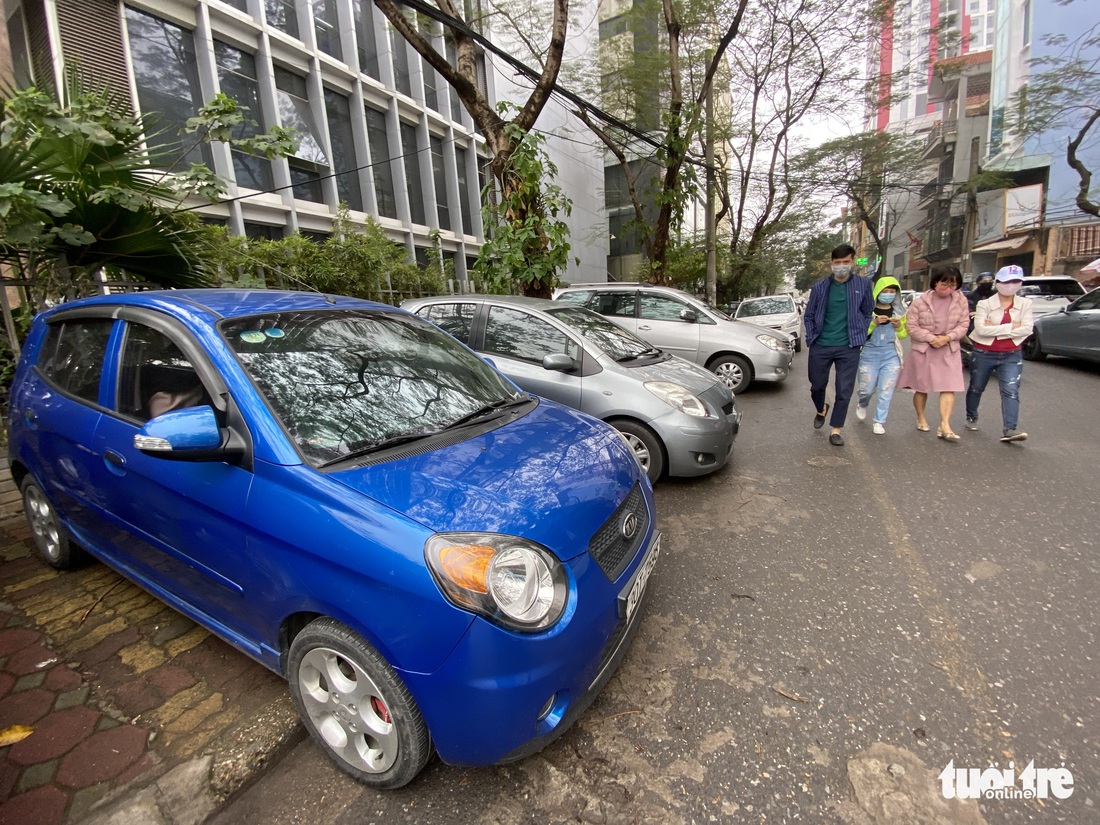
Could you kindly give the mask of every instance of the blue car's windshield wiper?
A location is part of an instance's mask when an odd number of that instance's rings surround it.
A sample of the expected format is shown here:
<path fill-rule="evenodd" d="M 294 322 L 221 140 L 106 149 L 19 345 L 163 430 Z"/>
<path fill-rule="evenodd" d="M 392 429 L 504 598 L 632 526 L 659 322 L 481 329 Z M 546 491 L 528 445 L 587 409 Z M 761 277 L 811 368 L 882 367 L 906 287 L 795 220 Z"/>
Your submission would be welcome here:
<path fill-rule="evenodd" d="M 528 402 L 531 399 L 529 395 L 524 394 L 489 403 L 447 424 L 443 429 L 451 429 L 465 425 L 484 418 L 494 413 Z"/>
<path fill-rule="evenodd" d="M 385 438 L 364 444 L 360 442 L 348 452 L 320 464 L 319 468 L 323 468 L 349 460 L 361 457 L 383 449 L 419 440 L 440 433 L 444 428 L 437 427 Z"/>

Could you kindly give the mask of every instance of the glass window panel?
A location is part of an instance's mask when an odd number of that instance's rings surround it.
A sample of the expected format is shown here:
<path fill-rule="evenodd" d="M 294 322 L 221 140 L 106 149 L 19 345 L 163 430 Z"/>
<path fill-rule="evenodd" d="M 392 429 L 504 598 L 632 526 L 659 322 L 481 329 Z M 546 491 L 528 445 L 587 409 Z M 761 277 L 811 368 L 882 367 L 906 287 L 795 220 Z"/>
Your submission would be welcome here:
<path fill-rule="evenodd" d="M 435 432 L 491 403 L 517 397 L 513 387 L 482 360 L 422 318 L 393 311 L 348 310 L 287 312 L 226 321 L 220 331 L 296 446 L 308 460 L 320 463 L 367 452 L 389 439 Z M 263 330 L 279 330 L 279 335 L 255 335 Z"/>
<path fill-rule="evenodd" d="M 329 162 L 324 150 L 320 130 L 307 98 L 306 79 L 277 66 L 274 69 L 281 126 L 294 129 L 299 144 L 294 156 L 301 159 L 327 167 Z"/>
<path fill-rule="evenodd" d="M 295 0 L 264 0 L 265 11 L 267 23 L 274 28 L 287 34 L 297 39 L 300 37 L 299 32 Z"/>
<path fill-rule="evenodd" d="M 426 224 L 423 189 L 421 177 L 417 141 L 416 127 L 410 124 L 402 123 L 400 128 L 402 141 L 402 148 L 408 193 L 411 221 L 417 224 Z"/>
<path fill-rule="evenodd" d="M 192 33 L 180 27 L 134 9 L 126 7 L 127 29 L 139 104 L 146 117 L 148 130 L 147 143 L 154 150 L 153 164 L 166 167 L 178 166 L 183 155 L 183 169 L 190 163 L 211 163 L 208 146 L 180 135 L 180 130 L 189 118 L 195 115 L 202 100 Z"/>
<path fill-rule="evenodd" d="M 107 344 L 113 323 L 110 319 L 83 319 L 50 325 L 40 351 L 37 366 L 41 373 L 56 386 L 65 391 L 90 402 L 97 402 Z"/>
<path fill-rule="evenodd" d="M 350 102 L 348 96 L 326 89 L 324 93 L 331 145 L 333 170 L 340 200 L 347 204 L 350 209 L 363 211 L 363 201 L 357 168 L 361 165 L 357 160 L 351 120 Z"/>
<path fill-rule="evenodd" d="M 313 10 L 315 34 L 318 48 L 323 52 L 338 59 L 342 59 L 342 50 L 340 40 L 340 31 L 336 0 L 313 0 L 312 4 Z"/>
<path fill-rule="evenodd" d="M 461 122 L 464 109 L 457 91 L 454 86 L 447 84 L 449 91 L 450 115 L 451 120 L 455 122 Z M 447 61 L 453 67 L 457 68 L 457 50 L 455 42 L 449 38 L 445 41 L 445 49 Z"/>
<path fill-rule="evenodd" d="M 451 230 L 451 225 L 446 187 L 446 178 L 443 151 L 443 142 L 441 138 L 430 136 L 431 155 L 439 229 Z"/>
<path fill-rule="evenodd" d="M 412 93 L 407 44 L 403 36 L 391 26 L 390 31 L 391 48 L 393 63 L 395 87 L 401 93 L 410 97 Z"/>
<path fill-rule="evenodd" d="M 590 308 L 605 316 L 618 317 L 635 317 L 635 291 L 625 291 L 623 292 L 602 292 L 596 293 L 595 302 Z"/>
<path fill-rule="evenodd" d="M 10 47 L 13 76 L 16 88 L 23 88 L 33 85 L 32 64 L 27 46 L 25 21 L 22 8 L 17 8 L 8 19 L 7 26 Z"/>
<path fill-rule="evenodd" d="M 474 231 L 472 226 L 471 205 L 467 174 L 467 165 L 469 157 L 469 150 L 464 147 L 456 147 L 456 158 L 459 198 L 459 207 L 463 232 L 467 235 L 473 235 Z"/>
<path fill-rule="evenodd" d="M 643 319 L 684 322 L 680 317 L 681 311 L 689 307 L 679 301 L 662 296 L 645 294 L 643 292 L 640 296 L 640 304 L 639 317 Z"/>
<path fill-rule="evenodd" d="M 317 170 L 297 164 L 294 159 L 289 159 L 289 172 L 294 196 L 300 199 L 320 203 L 324 201 L 321 179 L 321 175 Z"/>
<path fill-rule="evenodd" d="M 216 40 L 214 45 L 220 88 L 223 93 L 235 99 L 239 105 L 248 109 L 245 121 L 234 128 L 232 134 L 235 139 L 254 137 L 264 131 L 262 111 L 260 105 L 255 60 L 253 56 Z M 270 162 L 265 158 L 252 156 L 238 149 L 232 149 L 232 156 L 237 185 L 260 190 L 269 190 L 273 186 Z"/>
<path fill-rule="evenodd" d="M 144 421 L 170 411 L 211 404 L 211 400 L 191 362 L 173 341 L 162 333 L 140 324 L 129 323 L 120 365 L 120 382 L 115 406 L 120 413 Z"/>
<path fill-rule="evenodd" d="M 437 304 L 422 309 L 417 313 L 425 317 L 445 331 L 464 343 L 469 341 L 470 332 L 476 306 L 471 303 L 453 303 L 451 304 Z"/>
<path fill-rule="evenodd" d="M 375 24 L 373 13 L 373 3 L 368 0 L 353 0 L 353 12 L 356 22 L 357 44 L 360 70 L 375 79 L 380 79 L 380 74 Z"/>
<path fill-rule="evenodd" d="M 367 106 L 366 116 L 372 175 L 378 212 L 384 217 L 397 218 L 397 211 L 386 126 L 386 115 L 382 112 Z"/>
<path fill-rule="evenodd" d="M 247 0 L 222 0 L 220 1 L 244 13 L 248 13 Z"/>
<path fill-rule="evenodd" d="M 575 345 L 571 347 L 572 341 L 563 333 L 545 321 L 523 312 L 503 307 L 490 307 L 485 333 L 485 350 L 490 353 L 540 364 L 546 355 L 576 351 Z"/>

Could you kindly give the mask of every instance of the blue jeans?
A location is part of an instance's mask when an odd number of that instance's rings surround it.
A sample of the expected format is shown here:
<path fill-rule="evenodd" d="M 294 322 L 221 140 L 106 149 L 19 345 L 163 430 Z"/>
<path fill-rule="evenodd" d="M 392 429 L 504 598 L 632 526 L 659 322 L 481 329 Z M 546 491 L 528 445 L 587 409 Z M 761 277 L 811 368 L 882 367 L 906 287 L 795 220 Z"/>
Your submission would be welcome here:
<path fill-rule="evenodd" d="M 864 346 L 860 359 L 858 374 L 858 403 L 860 407 L 868 407 L 871 397 L 877 390 L 878 398 L 874 414 L 873 421 L 881 424 L 885 423 L 897 381 L 902 365 L 894 345 L 884 346 Z"/>
<path fill-rule="evenodd" d="M 830 369 L 835 367 L 834 398 L 829 421 L 831 427 L 840 429 L 844 426 L 848 407 L 855 384 L 856 374 L 860 356 L 861 347 L 839 346 L 825 346 L 811 345 L 809 349 L 807 364 L 811 390 L 811 397 L 817 412 L 824 408 Z"/>
<path fill-rule="evenodd" d="M 1021 350 L 1009 352 L 991 352 L 974 348 L 970 361 L 970 376 L 969 387 L 966 394 L 966 417 L 977 421 L 980 401 L 990 377 L 995 373 L 1000 387 L 1002 419 L 1004 430 L 1017 429 L 1019 409 L 1019 390 L 1021 379 L 1023 359 Z"/>

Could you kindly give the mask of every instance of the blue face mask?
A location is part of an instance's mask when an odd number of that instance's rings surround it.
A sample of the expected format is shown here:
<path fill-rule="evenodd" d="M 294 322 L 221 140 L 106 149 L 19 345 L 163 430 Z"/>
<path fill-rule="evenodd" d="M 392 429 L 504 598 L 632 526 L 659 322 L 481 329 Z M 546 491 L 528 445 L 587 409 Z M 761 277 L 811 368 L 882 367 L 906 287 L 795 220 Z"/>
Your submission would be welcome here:
<path fill-rule="evenodd" d="M 879 294 L 876 300 L 880 303 L 887 304 L 891 304 L 895 299 L 897 293 L 891 292 L 887 293 L 883 292 Z"/>

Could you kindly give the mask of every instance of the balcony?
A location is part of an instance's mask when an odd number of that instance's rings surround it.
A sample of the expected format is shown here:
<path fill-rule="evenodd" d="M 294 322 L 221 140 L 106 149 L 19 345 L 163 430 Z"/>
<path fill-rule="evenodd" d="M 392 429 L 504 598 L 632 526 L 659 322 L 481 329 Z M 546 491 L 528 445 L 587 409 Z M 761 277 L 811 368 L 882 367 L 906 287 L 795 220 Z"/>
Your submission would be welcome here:
<path fill-rule="evenodd" d="M 958 126 L 958 121 L 953 119 L 937 122 L 929 132 L 922 155 L 922 159 L 927 160 L 942 158 L 948 151 L 952 151 L 957 140 Z"/>
<path fill-rule="evenodd" d="M 920 191 L 920 195 L 917 208 L 925 211 L 936 208 L 942 200 L 950 199 L 952 195 L 950 181 L 933 180 L 925 184 Z"/>
<path fill-rule="evenodd" d="M 924 238 L 923 257 L 931 264 L 961 257 L 962 251 L 965 216 L 944 216 L 933 223 Z"/>

